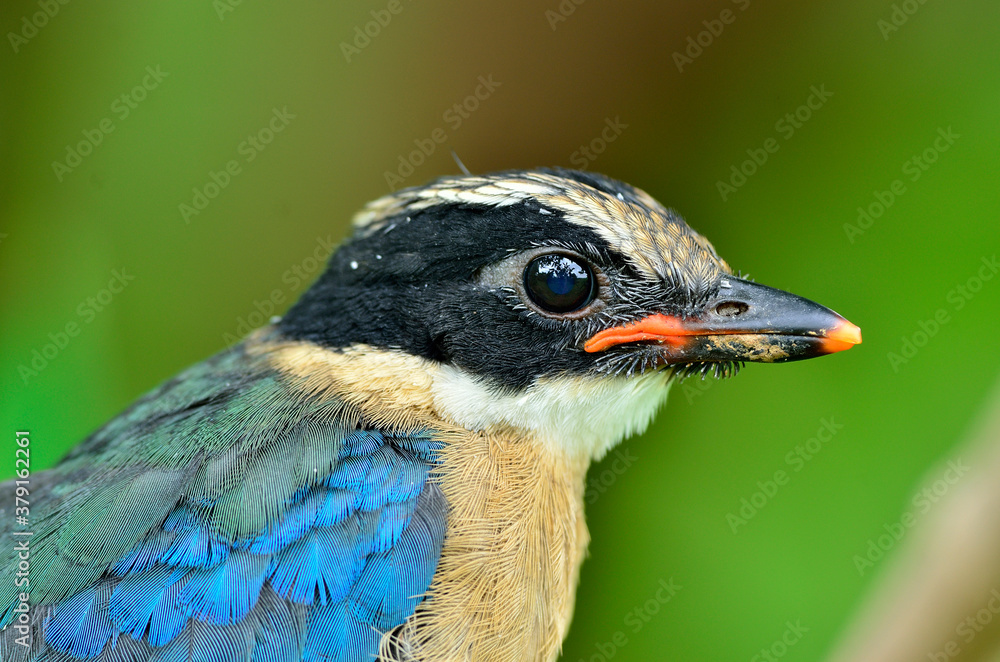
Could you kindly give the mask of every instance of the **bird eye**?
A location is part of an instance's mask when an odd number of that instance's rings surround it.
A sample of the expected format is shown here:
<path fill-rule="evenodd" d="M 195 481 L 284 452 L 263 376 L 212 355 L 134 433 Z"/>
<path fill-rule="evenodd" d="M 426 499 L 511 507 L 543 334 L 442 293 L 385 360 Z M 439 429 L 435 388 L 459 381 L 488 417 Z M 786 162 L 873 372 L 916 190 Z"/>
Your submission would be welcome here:
<path fill-rule="evenodd" d="M 584 307 L 594 299 L 596 292 L 594 272 L 586 263 L 562 254 L 550 254 L 537 257 L 528 264 L 524 273 L 524 286 L 531 300 L 543 310 L 553 313 L 570 313 Z"/>

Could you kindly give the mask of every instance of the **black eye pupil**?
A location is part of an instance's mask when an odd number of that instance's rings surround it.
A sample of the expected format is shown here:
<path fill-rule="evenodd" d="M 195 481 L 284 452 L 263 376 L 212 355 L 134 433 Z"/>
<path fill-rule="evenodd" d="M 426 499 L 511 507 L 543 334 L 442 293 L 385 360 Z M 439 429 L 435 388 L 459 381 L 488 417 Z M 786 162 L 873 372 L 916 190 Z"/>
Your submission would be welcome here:
<path fill-rule="evenodd" d="M 552 254 L 536 257 L 527 266 L 524 276 L 525 288 L 532 301 L 544 310 L 555 313 L 566 313 L 575 311 L 587 305 L 593 300 L 595 293 L 595 278 L 588 265 L 565 255 Z"/>

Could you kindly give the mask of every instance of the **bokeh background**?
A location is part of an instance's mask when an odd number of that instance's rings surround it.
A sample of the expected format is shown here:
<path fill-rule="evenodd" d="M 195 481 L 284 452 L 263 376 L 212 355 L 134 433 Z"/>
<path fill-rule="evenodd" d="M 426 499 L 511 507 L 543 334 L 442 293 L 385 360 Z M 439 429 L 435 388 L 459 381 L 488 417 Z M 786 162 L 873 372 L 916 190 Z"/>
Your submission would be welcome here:
<path fill-rule="evenodd" d="M 997 155 L 1000 150 L 1000 4 L 986 0 L 625 2 L 601 0 L 483 3 L 421 1 L 267 3 L 230 0 L 194 3 L 46 2 L 7 0 L 1 5 L 0 180 L 0 428 L 10 452 L 0 474 L 12 475 L 14 430 L 29 429 L 37 472 L 143 392 L 287 307 L 318 272 L 317 258 L 346 235 L 350 214 L 394 185 L 414 185 L 457 170 L 451 149 L 475 172 L 542 165 L 586 167 L 638 185 L 685 216 L 734 266 L 758 280 L 828 304 L 862 327 L 865 343 L 843 355 L 783 366 L 752 365 L 728 382 L 685 382 L 647 433 L 622 445 L 630 460 L 594 466 L 588 508 L 593 540 L 563 660 L 748 660 L 765 648 L 790 660 L 816 660 L 829 650 L 887 561 L 858 564 L 870 544 L 916 507 L 913 490 L 937 463 L 953 459 L 1000 371 L 1000 281 L 991 262 L 1000 249 Z M 806 461 L 788 455 L 815 436 L 826 420 L 838 431 Z M 743 507 L 779 470 L 789 478 L 753 513 Z M 438 128 L 447 138 L 424 158 L 410 155 Z M 772 151 L 762 165 L 743 164 L 770 141 Z M 792 627 L 800 633 L 786 651 L 774 646 Z M 668 602 L 660 584 L 680 586 Z M 859 206 L 872 216 L 859 224 Z"/>

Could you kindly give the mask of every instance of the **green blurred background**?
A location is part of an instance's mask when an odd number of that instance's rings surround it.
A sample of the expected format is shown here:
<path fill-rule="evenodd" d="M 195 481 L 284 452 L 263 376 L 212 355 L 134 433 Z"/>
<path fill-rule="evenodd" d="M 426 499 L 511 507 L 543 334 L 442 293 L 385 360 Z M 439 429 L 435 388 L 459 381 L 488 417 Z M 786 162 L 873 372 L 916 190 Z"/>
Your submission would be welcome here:
<path fill-rule="evenodd" d="M 997 155 L 1000 150 L 1000 4 L 986 0 L 962 2 L 611 2 L 607 0 L 483 3 L 442 2 L 142 3 L 7 0 L 0 7 L 2 85 L 0 175 L 0 378 L 3 384 L 0 424 L 11 457 L 0 473 L 13 474 L 13 430 L 31 429 L 35 471 L 44 468 L 145 390 L 218 349 L 255 322 L 273 292 L 279 314 L 318 272 L 313 255 L 345 235 L 352 212 L 390 189 L 385 178 L 439 127 L 448 140 L 402 178 L 405 186 L 457 171 L 451 149 L 475 172 L 540 165 L 585 166 L 639 186 L 684 215 L 738 270 L 833 307 L 864 329 L 864 345 L 834 357 L 783 366 L 750 365 L 731 382 L 685 382 L 647 434 L 625 442 L 630 466 L 608 460 L 592 469 L 589 515 L 593 539 L 564 660 L 748 660 L 799 622 L 806 631 L 783 657 L 815 661 L 829 649 L 885 562 L 859 573 L 855 557 L 912 507 L 912 490 L 931 465 L 954 455 L 1000 371 L 1000 280 L 987 265 L 1000 246 Z M 791 478 L 735 534 L 729 517 L 780 469 Z M 815 436 L 825 418 L 842 427 L 808 462 L 792 463 L 786 455 Z M 181 213 L 194 199 L 234 159 L 240 169 L 197 216 Z M 769 141 L 773 152 L 738 188 L 723 195 L 718 185 Z M 243 142 L 269 125 L 276 109 L 284 116 L 272 141 L 258 148 Z M 895 200 L 863 229 L 857 208 L 886 203 L 897 179 Z M 668 603 L 656 602 L 659 581 L 682 586 Z M 119 293 L 105 291 L 117 270 L 128 283 Z M 58 335 L 72 322 L 79 333 L 67 340 Z M 927 324 L 943 308 L 947 322 Z"/>

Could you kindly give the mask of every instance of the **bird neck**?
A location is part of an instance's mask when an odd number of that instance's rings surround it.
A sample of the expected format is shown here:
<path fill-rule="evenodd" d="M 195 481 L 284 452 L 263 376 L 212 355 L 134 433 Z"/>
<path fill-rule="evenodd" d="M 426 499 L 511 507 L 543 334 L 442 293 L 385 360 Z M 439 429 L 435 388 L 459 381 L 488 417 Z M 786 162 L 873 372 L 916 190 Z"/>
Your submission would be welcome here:
<path fill-rule="evenodd" d="M 575 382 L 544 384 L 536 393 L 515 395 L 499 393 L 440 364 L 405 353 L 358 346 L 336 351 L 297 341 L 283 342 L 261 335 L 248 341 L 250 352 L 264 355 L 274 368 L 288 376 L 306 397 L 338 398 L 358 407 L 362 418 L 380 427 L 434 430 L 443 443 L 433 475 L 450 505 L 444 546 L 429 592 L 406 623 L 383 638 L 383 659 L 432 660 L 473 659 L 486 662 L 516 660 L 547 662 L 556 658 L 571 620 L 579 571 L 589 539 L 584 517 L 585 476 L 592 457 L 598 456 L 627 433 L 643 426 L 666 393 L 662 377 L 637 390 Z M 600 411 L 581 414 L 566 402 L 567 397 L 592 399 L 586 408 Z M 626 416 L 620 410 L 643 410 Z"/>
<path fill-rule="evenodd" d="M 589 540 L 584 517 L 583 495 L 585 466 L 509 429 L 465 433 L 443 448 L 438 479 L 450 507 L 445 544 L 428 596 L 396 636 L 397 647 L 416 660 L 472 660 L 492 662 L 515 660 L 546 662 L 556 659 L 571 621 L 580 568 Z"/>

